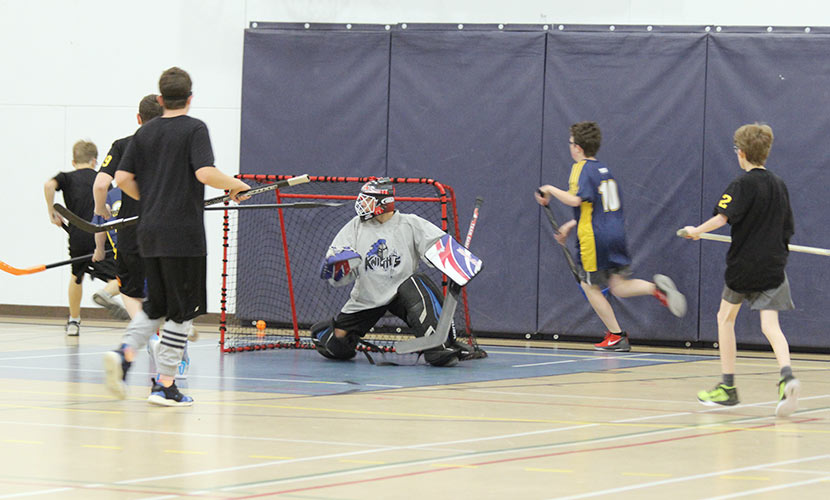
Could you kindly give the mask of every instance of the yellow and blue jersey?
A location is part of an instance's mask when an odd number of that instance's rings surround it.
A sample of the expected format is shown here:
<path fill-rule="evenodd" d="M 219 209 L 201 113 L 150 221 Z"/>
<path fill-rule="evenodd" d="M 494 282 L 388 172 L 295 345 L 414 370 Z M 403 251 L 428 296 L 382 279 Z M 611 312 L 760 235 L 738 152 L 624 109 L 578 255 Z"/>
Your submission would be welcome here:
<path fill-rule="evenodd" d="M 631 263 L 627 250 L 624 226 L 624 220 L 621 191 L 609 168 L 598 160 L 583 160 L 573 164 L 569 180 L 569 193 L 581 198 L 580 206 L 574 208 L 574 217 L 577 222 L 577 236 L 579 247 L 578 255 L 583 269 L 588 272 L 627 266 Z"/>

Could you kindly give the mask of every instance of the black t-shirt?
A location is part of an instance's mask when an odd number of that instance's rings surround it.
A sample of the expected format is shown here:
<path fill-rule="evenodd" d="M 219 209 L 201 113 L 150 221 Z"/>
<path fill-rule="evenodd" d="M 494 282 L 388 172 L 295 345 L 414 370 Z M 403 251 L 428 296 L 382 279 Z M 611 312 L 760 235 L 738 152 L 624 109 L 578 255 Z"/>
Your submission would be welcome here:
<path fill-rule="evenodd" d="M 54 177 L 58 185 L 58 190 L 63 192 L 64 203 L 67 209 L 85 220 L 92 221 L 94 206 L 94 201 L 92 195 L 92 189 L 97 172 L 89 167 L 68 172 L 61 172 Z M 69 229 L 69 242 L 71 249 L 90 254 L 95 248 L 94 235 L 83 231 L 70 224 Z"/>
<path fill-rule="evenodd" d="M 732 241 L 726 257 L 727 267 L 725 274 L 725 282 L 730 289 L 742 293 L 757 292 L 776 288 L 784 281 L 789 241 L 794 232 L 794 222 L 787 187 L 781 178 L 766 169 L 755 168 L 735 179 L 728 187 L 714 209 L 713 214 L 721 214 L 727 217 L 731 228 Z"/>
<path fill-rule="evenodd" d="M 140 199 L 140 220 L 137 231 L 140 254 L 144 257 L 185 257 L 206 255 L 206 242 L 204 226 L 204 186 L 195 176 L 195 172 L 202 167 L 213 167 L 214 158 L 207 128 L 203 121 L 185 115 L 169 118 L 160 117 L 150 121 L 138 129 L 130 142 L 118 168 L 134 174 L 139 187 Z"/>
<path fill-rule="evenodd" d="M 106 157 L 101 165 L 100 172 L 104 172 L 114 178 L 119 165 L 130 141 L 133 137 L 129 136 L 117 140 L 113 143 Z M 139 253 L 136 230 L 136 226 L 127 226 L 118 230 L 118 251 L 126 253 L 135 254 Z M 123 193 L 118 218 L 124 218 L 139 215 L 139 201 L 132 198 Z"/>

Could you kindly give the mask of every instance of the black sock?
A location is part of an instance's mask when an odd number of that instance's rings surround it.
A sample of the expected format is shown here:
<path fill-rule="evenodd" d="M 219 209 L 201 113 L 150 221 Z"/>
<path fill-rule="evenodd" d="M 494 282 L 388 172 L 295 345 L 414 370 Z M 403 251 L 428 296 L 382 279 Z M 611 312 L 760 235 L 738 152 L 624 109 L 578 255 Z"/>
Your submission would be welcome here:
<path fill-rule="evenodd" d="M 791 366 L 787 365 L 787 366 L 782 367 L 780 371 L 781 378 L 785 378 L 791 376 L 792 376 L 792 371 Z"/>
<path fill-rule="evenodd" d="M 734 387 L 734 374 L 724 374 L 722 375 L 723 379 L 722 380 L 723 384 L 729 387 Z"/>

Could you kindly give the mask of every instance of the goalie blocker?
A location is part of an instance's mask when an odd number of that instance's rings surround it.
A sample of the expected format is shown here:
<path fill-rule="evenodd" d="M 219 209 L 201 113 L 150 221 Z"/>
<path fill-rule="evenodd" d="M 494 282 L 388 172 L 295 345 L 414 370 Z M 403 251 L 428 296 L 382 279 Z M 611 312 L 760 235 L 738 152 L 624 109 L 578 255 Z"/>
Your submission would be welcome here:
<path fill-rule="evenodd" d="M 439 288 L 424 274 L 416 273 L 403 282 L 398 288 L 394 298 L 389 305 L 348 314 L 340 313 L 337 318 L 316 323 L 311 329 L 312 340 L 318 352 L 329 359 L 342 360 L 352 359 L 356 353 L 356 347 L 362 337 L 388 311 L 402 319 L 414 330 L 416 337 L 434 336 L 442 310 L 443 298 Z M 447 347 L 440 345 L 424 352 L 425 361 L 434 366 L 454 366 L 469 347 L 456 343 L 453 331 L 447 341 Z M 336 337 L 335 328 L 347 331 L 345 337 Z"/>

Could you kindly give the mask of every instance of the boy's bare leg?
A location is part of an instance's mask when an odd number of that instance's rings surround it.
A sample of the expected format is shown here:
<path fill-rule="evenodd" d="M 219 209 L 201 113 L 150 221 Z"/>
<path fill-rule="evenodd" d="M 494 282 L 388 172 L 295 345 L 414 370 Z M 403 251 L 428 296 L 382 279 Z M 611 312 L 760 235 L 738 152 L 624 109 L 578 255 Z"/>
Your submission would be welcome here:
<path fill-rule="evenodd" d="M 788 343 L 780 326 L 778 315 L 778 311 L 772 310 L 760 310 L 761 327 L 762 331 L 772 347 L 780 369 L 791 364 L 790 354 Z"/>
<path fill-rule="evenodd" d="M 76 283 L 76 276 L 71 276 L 68 290 L 69 314 L 71 318 L 80 318 L 81 314 L 81 302 L 83 290 L 82 283 Z"/>
<path fill-rule="evenodd" d="M 722 369 L 722 374 L 734 374 L 736 362 L 736 341 L 734 328 L 736 320 L 741 304 L 733 304 L 722 299 L 719 310 L 717 314 L 719 351 Z"/>
<path fill-rule="evenodd" d="M 143 305 L 143 299 L 136 298 L 127 296 L 122 294 L 121 296 L 125 307 L 130 317 L 130 318 L 134 318 L 142 309 Z"/>
<path fill-rule="evenodd" d="M 656 289 L 656 285 L 652 282 L 640 279 L 625 279 L 618 275 L 612 275 L 609 279 L 609 288 L 612 294 L 618 297 L 623 298 L 647 295 L 653 295 Z"/>
<path fill-rule="evenodd" d="M 602 290 L 597 285 L 589 285 L 584 282 L 580 284 L 589 302 L 609 332 L 615 333 L 622 332 L 618 323 L 611 305 L 602 293 Z"/>
<path fill-rule="evenodd" d="M 103 290 L 107 293 L 112 297 L 114 297 L 120 294 L 120 291 L 117 280 L 113 279 L 108 281 Z"/>

